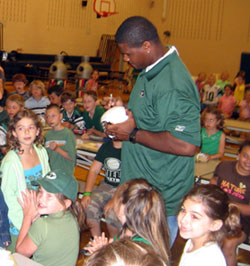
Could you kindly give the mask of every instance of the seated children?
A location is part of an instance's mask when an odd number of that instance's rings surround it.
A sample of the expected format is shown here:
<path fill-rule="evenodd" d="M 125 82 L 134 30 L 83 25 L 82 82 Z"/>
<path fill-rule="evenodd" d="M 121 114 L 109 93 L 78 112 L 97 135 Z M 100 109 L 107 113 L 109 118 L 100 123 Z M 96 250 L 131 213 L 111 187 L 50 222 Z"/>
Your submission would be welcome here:
<path fill-rule="evenodd" d="M 116 188 L 120 182 L 121 160 L 121 152 L 122 142 L 113 140 L 106 142 L 102 145 L 98 151 L 96 156 L 90 168 L 87 178 L 85 189 L 81 203 L 85 210 L 86 216 L 86 222 L 90 230 L 92 236 L 101 236 L 100 220 L 105 212 L 105 207 L 107 203 L 111 200 L 115 192 Z M 121 227 L 121 224 L 111 210 L 105 216 L 110 239 L 115 236 L 118 232 Z M 105 180 L 101 182 L 97 188 L 93 190 L 97 176 L 102 168 L 104 168 L 105 174 Z"/>
<path fill-rule="evenodd" d="M 27 91 L 25 91 L 25 86 L 26 86 L 28 82 L 25 75 L 23 74 L 15 74 L 12 78 L 13 88 L 14 86 L 15 91 L 10 94 L 11 95 L 18 94 L 22 96 L 25 102 L 29 97 L 29 95 Z"/>
<path fill-rule="evenodd" d="M 224 153 L 225 145 L 225 134 L 221 130 L 223 127 L 224 120 L 221 112 L 217 110 L 217 108 L 213 106 L 210 106 L 206 107 L 202 114 L 202 122 L 203 126 L 201 132 L 201 152 L 206 154 L 208 160 L 214 159 L 218 159 L 222 157 Z"/>
<path fill-rule="evenodd" d="M 99 265 L 104 266 L 119 266 L 123 265 L 144 266 L 168 266 L 171 264 L 164 261 L 159 255 L 155 253 L 152 247 L 148 245 L 143 243 L 144 242 L 133 241 L 127 238 L 124 238 L 109 244 L 97 251 L 91 256 L 89 258 L 84 260 L 84 266 L 95 266 Z"/>
<path fill-rule="evenodd" d="M 99 77 L 99 71 L 97 70 L 93 70 L 91 74 L 91 79 L 88 80 L 86 84 L 86 91 L 93 91 L 97 92 L 98 87 L 98 83 L 97 81 Z"/>
<path fill-rule="evenodd" d="M 0 248 L 4 248 L 8 246 L 9 245 L 11 240 L 10 237 L 9 229 L 8 212 L 8 208 L 5 202 L 1 188 L 0 186 Z"/>
<path fill-rule="evenodd" d="M 25 108 L 32 110 L 35 113 L 40 117 L 43 122 L 44 120 L 44 116 L 46 108 L 50 103 L 49 99 L 48 98 L 44 96 L 45 88 L 45 87 L 44 83 L 40 80 L 35 80 L 31 82 L 29 89 L 30 98 L 28 98 L 25 102 Z"/>
<path fill-rule="evenodd" d="M 240 102 L 240 112 L 239 114 L 240 120 L 246 121 L 250 121 L 250 87 L 246 89 L 245 94 L 245 98 L 244 100 Z"/>
<path fill-rule="evenodd" d="M 64 126 L 69 128 L 73 130 L 84 130 L 85 128 L 85 122 L 84 120 L 81 112 L 76 105 L 75 98 L 75 97 L 71 92 L 67 91 L 66 93 L 66 91 L 62 93 L 61 97 L 61 101 L 63 109 L 62 114 L 63 114 L 63 118 L 62 121 Z"/>
<path fill-rule="evenodd" d="M 154 189 L 145 179 L 132 179 L 117 188 L 115 195 L 113 198 L 114 204 L 114 210 L 117 216 L 123 225 L 121 230 L 118 236 L 114 238 L 114 240 L 127 237 L 134 241 L 142 242 L 152 247 L 155 253 L 167 263 L 169 263 L 169 240 L 164 201 L 159 192 Z M 104 232 L 101 237 L 94 237 L 94 240 L 89 243 L 91 247 L 86 247 L 91 253 L 99 249 L 110 241 L 106 238 L 105 239 Z"/>
<path fill-rule="evenodd" d="M 95 135 L 103 137 L 105 137 L 105 135 L 103 131 L 103 128 L 100 121 L 101 117 L 105 111 L 103 107 L 97 105 L 97 96 L 96 92 L 92 91 L 89 91 L 84 94 L 83 99 L 83 105 L 85 110 L 83 112 L 83 117 L 85 122 L 85 126 L 87 129 L 87 133 L 83 135 L 82 136 L 83 139 L 89 138 L 89 135 Z"/>
<path fill-rule="evenodd" d="M 241 216 L 241 220 L 242 230 L 238 236 L 233 237 L 229 237 L 225 239 L 223 247 L 223 252 L 226 258 L 228 266 L 237 265 L 236 256 L 236 247 L 241 243 L 246 240 L 247 243 L 250 243 L 249 239 L 250 233 L 250 162 L 250 141 L 246 141 L 240 146 L 237 161 L 222 161 L 217 167 L 214 173 L 214 176 L 211 180 L 211 184 L 215 184 L 225 191 L 228 195 L 230 201 L 238 207 L 240 211 Z"/>
<path fill-rule="evenodd" d="M 224 88 L 224 92 L 223 96 L 220 97 L 218 103 L 218 110 L 220 110 L 223 114 L 225 119 L 229 119 L 231 117 L 236 105 L 236 100 L 234 96 L 231 94 L 233 94 L 233 90 L 231 85 L 226 85 Z"/>
<path fill-rule="evenodd" d="M 63 126 L 61 122 L 62 118 L 62 114 L 59 106 L 55 104 L 52 104 L 47 107 L 45 116 L 47 124 L 52 128 L 45 136 L 45 146 L 47 150 L 49 157 L 50 166 L 52 170 L 57 169 L 62 169 L 66 173 L 73 176 L 76 159 L 76 141 L 75 136 L 71 130 Z"/>
<path fill-rule="evenodd" d="M 240 230 L 240 226 L 239 211 L 237 207 L 233 205 L 231 205 L 227 194 L 214 185 L 201 185 L 195 187 L 185 196 L 177 219 L 179 228 L 180 236 L 185 239 L 188 239 L 185 245 L 183 253 L 180 261 L 179 266 L 199 266 L 197 265 L 209 266 L 213 265 L 220 266 L 227 266 L 226 262 L 220 247 L 223 242 L 224 237 L 228 235 L 238 235 Z"/>
<path fill-rule="evenodd" d="M 18 94 L 14 94 L 9 96 L 6 101 L 6 109 L 9 119 L 2 123 L 0 123 L 0 143 L 1 155 L 5 155 L 6 153 L 6 137 L 8 129 L 9 120 L 10 119 L 12 119 L 19 111 L 23 110 L 24 106 L 24 100 L 22 96 Z"/>
<path fill-rule="evenodd" d="M 34 191 L 26 191 L 22 193 L 22 201 L 19 197 L 19 202 L 23 209 L 24 219 L 17 242 L 16 247 L 17 252 L 27 257 L 33 256 L 33 260 L 43 265 L 50 266 L 62 265 L 75 266 L 77 261 L 79 249 L 79 229 L 83 222 L 83 215 L 80 203 L 76 201 L 78 189 L 78 184 L 74 177 L 67 174 L 60 170 L 55 170 L 54 172 L 50 172 L 43 178 L 36 181 L 40 185 L 37 196 Z"/>
<path fill-rule="evenodd" d="M 215 76 L 212 73 L 208 78 L 206 83 L 203 87 L 201 93 L 202 104 L 201 107 L 201 111 L 203 111 L 206 106 L 213 105 L 213 106 L 217 105 L 217 103 L 219 99 L 219 95 L 221 92 L 220 87 L 215 84 L 216 80 Z"/>
<path fill-rule="evenodd" d="M 51 87 L 47 90 L 47 93 L 51 104 L 55 104 L 59 106 L 60 108 L 62 107 L 61 100 L 61 96 L 63 92 L 64 89 L 60 86 L 59 85 L 55 85 Z"/>
<path fill-rule="evenodd" d="M 21 193 L 27 188 L 31 190 L 36 190 L 37 188 L 32 185 L 32 181 L 33 181 L 45 175 L 50 170 L 48 160 L 48 156 L 46 150 L 42 145 L 42 129 L 38 118 L 32 111 L 24 109 L 26 110 L 19 111 L 10 121 L 9 128 L 7 135 L 8 152 L 3 159 L 1 164 L 2 178 L 2 182 L 1 186 L 5 201 L 8 207 L 8 216 L 10 224 L 11 243 L 8 247 L 8 249 L 15 253 L 15 248 L 17 237 L 23 221 L 23 214 L 22 209 L 17 200 L 18 197 L 21 197 Z"/>

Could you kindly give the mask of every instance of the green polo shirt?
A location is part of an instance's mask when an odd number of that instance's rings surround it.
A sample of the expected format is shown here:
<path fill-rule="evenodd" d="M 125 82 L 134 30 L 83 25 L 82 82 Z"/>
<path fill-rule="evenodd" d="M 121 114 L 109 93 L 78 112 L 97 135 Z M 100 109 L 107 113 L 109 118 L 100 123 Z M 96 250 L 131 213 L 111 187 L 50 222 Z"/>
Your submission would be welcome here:
<path fill-rule="evenodd" d="M 104 131 L 100 121 L 101 117 L 105 111 L 105 109 L 104 108 L 100 106 L 96 106 L 93 118 L 90 117 L 88 112 L 87 111 L 83 111 L 83 115 L 85 123 L 86 128 L 89 129 L 93 127 L 97 130 L 102 132 Z"/>
<path fill-rule="evenodd" d="M 132 110 L 138 128 L 153 132 L 169 131 L 175 137 L 186 142 L 199 146 L 200 144 L 200 107 L 198 91 L 188 71 L 175 51 L 161 61 L 148 72 L 142 71 L 139 75 L 130 97 L 128 109 Z M 140 178 L 144 178 L 161 192 L 166 206 L 167 216 L 176 215 L 183 196 L 189 191 L 193 184 L 194 178 L 194 157 L 180 156 L 161 152 L 151 149 L 139 144 L 134 144 L 124 140 L 122 150 L 122 161 L 121 184 L 130 179 Z"/>

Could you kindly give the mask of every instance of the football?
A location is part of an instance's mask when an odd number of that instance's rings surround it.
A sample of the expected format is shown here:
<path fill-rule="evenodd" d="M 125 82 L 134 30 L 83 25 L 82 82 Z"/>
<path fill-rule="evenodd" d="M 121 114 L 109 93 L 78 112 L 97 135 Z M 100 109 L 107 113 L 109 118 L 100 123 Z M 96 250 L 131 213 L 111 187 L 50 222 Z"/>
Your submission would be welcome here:
<path fill-rule="evenodd" d="M 114 124 L 121 123 L 127 120 L 128 118 L 125 107 L 121 106 L 116 106 L 111 108 L 104 113 L 101 118 L 101 122 L 104 129 L 105 130 L 104 124 L 106 123 L 110 124 Z"/>

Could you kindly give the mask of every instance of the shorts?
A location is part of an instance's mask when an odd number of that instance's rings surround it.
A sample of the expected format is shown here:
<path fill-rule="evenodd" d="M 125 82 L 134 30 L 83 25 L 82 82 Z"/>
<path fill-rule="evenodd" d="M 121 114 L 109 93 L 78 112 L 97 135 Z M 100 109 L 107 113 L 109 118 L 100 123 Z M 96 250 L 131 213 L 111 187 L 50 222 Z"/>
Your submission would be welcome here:
<path fill-rule="evenodd" d="M 98 222 L 100 222 L 104 212 L 104 208 L 107 203 L 111 200 L 116 190 L 116 187 L 114 187 L 108 184 L 103 181 L 101 181 L 99 186 L 95 188 L 92 192 L 91 197 L 91 202 L 85 210 L 86 218 L 90 220 L 94 220 Z M 110 225 L 119 229 L 120 229 L 122 225 L 121 224 L 119 220 L 116 216 L 113 210 L 110 210 L 108 214 L 105 215 L 106 222 Z"/>

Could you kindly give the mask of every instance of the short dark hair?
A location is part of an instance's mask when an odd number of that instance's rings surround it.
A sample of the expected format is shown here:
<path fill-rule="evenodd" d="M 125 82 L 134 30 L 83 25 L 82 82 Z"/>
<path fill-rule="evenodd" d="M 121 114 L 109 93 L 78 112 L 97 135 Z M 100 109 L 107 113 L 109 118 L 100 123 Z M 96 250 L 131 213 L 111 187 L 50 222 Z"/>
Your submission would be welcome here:
<path fill-rule="evenodd" d="M 25 75 L 21 73 L 17 73 L 19 74 L 15 74 L 12 78 L 12 81 L 13 83 L 18 82 L 22 82 L 26 85 L 28 82 L 28 80 L 27 80 Z"/>
<path fill-rule="evenodd" d="M 60 113 L 61 113 L 61 111 L 60 107 L 56 104 L 51 104 L 46 107 L 46 111 L 47 111 L 54 108 Z"/>
<path fill-rule="evenodd" d="M 70 101 L 75 103 L 76 99 L 75 95 L 71 92 L 70 91 L 66 91 L 62 93 L 61 98 L 61 102 L 62 104 L 68 101 L 69 99 Z"/>
<path fill-rule="evenodd" d="M 91 96 L 96 102 L 98 98 L 97 97 L 97 93 L 94 91 L 89 91 L 85 92 L 85 95 Z"/>
<path fill-rule="evenodd" d="M 64 89 L 60 86 L 59 85 L 55 85 L 51 87 L 50 87 L 47 92 L 50 96 L 53 92 L 54 93 L 58 96 L 60 96 L 63 92 Z"/>
<path fill-rule="evenodd" d="M 119 27 L 116 33 L 115 37 L 118 44 L 121 43 L 126 43 L 131 47 L 140 47 L 145 41 L 158 42 L 159 42 L 159 36 L 156 28 L 150 21 L 143 17 L 139 16 L 134 16 L 126 19 Z"/>
<path fill-rule="evenodd" d="M 240 152 L 246 147 L 250 146 L 250 140 L 247 140 L 241 144 L 239 148 L 238 153 L 242 153 Z"/>

